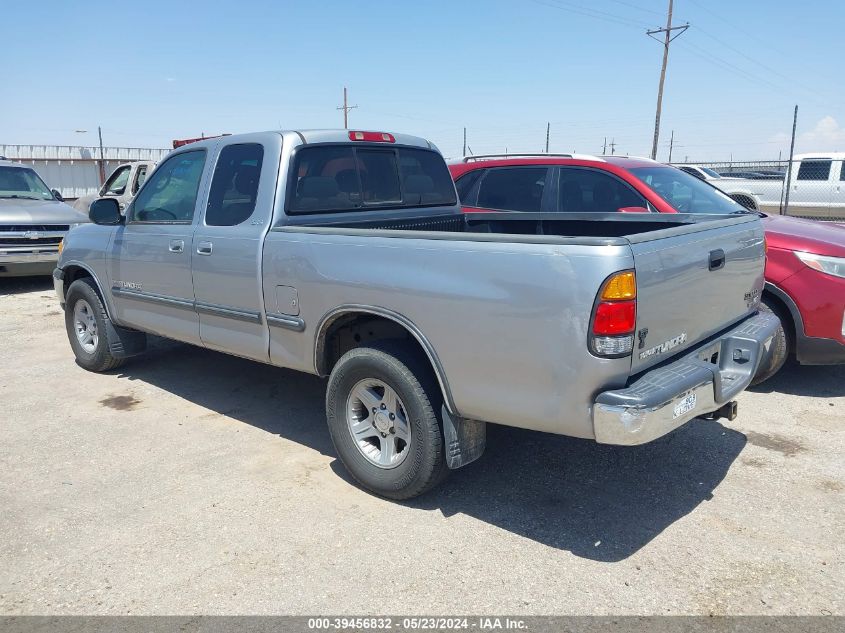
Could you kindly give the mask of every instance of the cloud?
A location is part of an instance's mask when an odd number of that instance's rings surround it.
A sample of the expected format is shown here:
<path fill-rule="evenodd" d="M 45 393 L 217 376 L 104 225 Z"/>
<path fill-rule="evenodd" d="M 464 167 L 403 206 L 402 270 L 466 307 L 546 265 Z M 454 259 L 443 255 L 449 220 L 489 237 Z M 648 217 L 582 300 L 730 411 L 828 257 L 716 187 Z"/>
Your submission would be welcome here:
<path fill-rule="evenodd" d="M 801 146 L 802 151 L 829 151 L 842 149 L 845 150 L 845 128 L 841 127 L 835 118 L 828 115 L 819 120 L 811 131 L 806 132 L 799 134 L 796 144 Z"/>
<path fill-rule="evenodd" d="M 176 79 L 172 77 L 168 77 L 164 80 L 167 82 L 175 82 L 176 80 Z"/>

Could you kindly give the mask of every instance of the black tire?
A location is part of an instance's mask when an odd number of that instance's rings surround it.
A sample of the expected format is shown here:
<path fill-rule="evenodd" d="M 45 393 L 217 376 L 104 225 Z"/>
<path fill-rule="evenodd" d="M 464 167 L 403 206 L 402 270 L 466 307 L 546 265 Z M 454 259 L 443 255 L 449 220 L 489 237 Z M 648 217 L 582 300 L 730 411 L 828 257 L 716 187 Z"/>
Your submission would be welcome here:
<path fill-rule="evenodd" d="M 65 319 L 67 334 L 78 364 L 85 369 L 94 372 L 104 372 L 117 368 L 125 362 L 125 358 L 116 358 L 111 354 L 106 324 L 108 317 L 94 281 L 89 277 L 84 277 L 73 282 L 67 291 L 66 300 Z M 75 306 L 80 300 L 84 300 L 92 309 L 93 317 L 96 322 L 98 338 L 95 348 L 90 352 L 85 350 L 77 337 L 74 324 Z"/>
<path fill-rule="evenodd" d="M 784 327 L 784 321 L 778 310 L 774 308 L 763 299 L 760 305 L 760 312 L 766 312 L 773 313 L 781 318 L 781 323 L 776 332 L 772 344 L 769 349 L 764 355 L 758 368 L 757 372 L 751 382 L 751 386 L 757 385 L 774 376 L 783 366 L 788 358 L 790 346 L 788 333 Z"/>
<path fill-rule="evenodd" d="M 440 413 L 442 398 L 437 382 L 426 359 L 421 359 L 417 351 L 400 341 L 383 341 L 351 350 L 342 356 L 334 367 L 329 378 L 326 400 L 328 426 L 333 443 L 341 461 L 355 480 L 366 489 L 380 496 L 396 500 L 408 499 L 422 494 L 439 484 L 448 474 Z M 347 420 L 347 402 L 355 385 L 365 379 L 376 379 L 391 387 L 401 400 L 409 422 L 411 440 L 407 446 L 409 453 L 399 465 L 391 468 L 381 468 L 365 458 L 352 436 Z"/>

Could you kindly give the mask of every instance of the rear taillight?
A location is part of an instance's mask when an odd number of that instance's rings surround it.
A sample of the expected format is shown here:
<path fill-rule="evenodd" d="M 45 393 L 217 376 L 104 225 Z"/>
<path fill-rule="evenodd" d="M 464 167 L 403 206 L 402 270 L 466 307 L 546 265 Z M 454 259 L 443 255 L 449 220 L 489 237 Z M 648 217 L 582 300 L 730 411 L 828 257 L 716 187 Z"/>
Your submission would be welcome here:
<path fill-rule="evenodd" d="M 633 349 L 634 332 L 636 328 L 636 279 L 634 271 L 624 271 L 613 275 L 604 282 L 599 293 L 592 317 L 590 342 L 593 353 L 607 357 L 617 357 L 630 355 Z"/>

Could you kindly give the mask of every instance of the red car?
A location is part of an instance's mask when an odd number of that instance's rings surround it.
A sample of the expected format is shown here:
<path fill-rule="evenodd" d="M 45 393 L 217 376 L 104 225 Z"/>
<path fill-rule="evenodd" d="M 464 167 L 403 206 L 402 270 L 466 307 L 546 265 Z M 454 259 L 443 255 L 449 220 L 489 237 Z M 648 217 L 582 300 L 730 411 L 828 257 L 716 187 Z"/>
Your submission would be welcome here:
<path fill-rule="evenodd" d="M 448 165 L 466 212 L 506 211 L 529 212 L 593 212 L 597 213 L 638 212 L 727 214 L 748 212 L 745 208 L 711 185 L 675 168 L 648 159 L 613 156 L 545 155 L 471 157 Z M 791 354 L 801 364 L 845 364 L 845 225 L 823 223 L 782 216 L 761 215 L 765 226 L 768 248 L 765 288 L 762 299 L 763 309 L 768 309 L 780 316 L 782 328 L 754 381 L 759 383 L 776 373 Z"/>

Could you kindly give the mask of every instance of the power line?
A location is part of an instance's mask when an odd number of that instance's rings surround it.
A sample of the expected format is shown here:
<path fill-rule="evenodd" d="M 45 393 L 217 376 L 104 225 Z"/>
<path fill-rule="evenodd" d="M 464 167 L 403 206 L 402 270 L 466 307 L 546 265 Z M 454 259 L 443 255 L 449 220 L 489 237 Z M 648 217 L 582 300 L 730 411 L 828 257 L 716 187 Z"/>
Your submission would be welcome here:
<path fill-rule="evenodd" d="M 538 0 L 531 0 L 536 4 L 572 13 L 579 15 L 609 22 L 624 26 L 633 27 L 641 27 L 646 25 L 644 23 L 620 16 L 600 11 L 579 5 L 574 5 L 570 3 L 552 3 L 553 0 L 544 1 Z"/>

